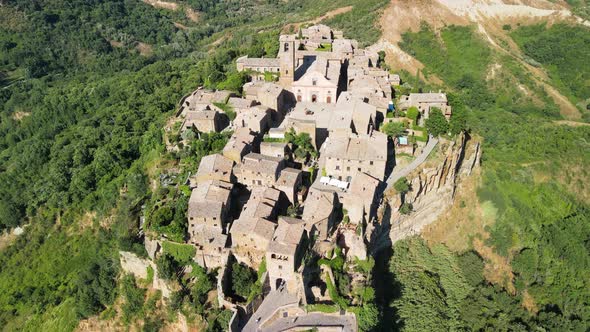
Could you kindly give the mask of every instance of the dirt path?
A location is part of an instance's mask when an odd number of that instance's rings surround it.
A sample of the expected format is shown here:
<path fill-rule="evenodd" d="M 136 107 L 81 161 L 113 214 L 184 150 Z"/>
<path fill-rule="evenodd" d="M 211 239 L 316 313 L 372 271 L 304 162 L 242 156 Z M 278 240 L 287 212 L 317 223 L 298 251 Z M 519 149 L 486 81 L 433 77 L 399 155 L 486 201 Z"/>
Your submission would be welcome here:
<path fill-rule="evenodd" d="M 288 24 L 283 27 L 283 32 L 294 31 L 298 31 L 301 26 L 308 24 L 312 25 L 317 24 L 324 20 L 329 19 L 341 14 L 348 12 L 352 10 L 353 6 L 347 6 L 339 8 L 326 12 L 325 14 L 315 18 L 311 20 L 295 23 Z"/>
<path fill-rule="evenodd" d="M 177 3 L 158 0 L 144 0 L 142 1 L 156 8 L 168 9 L 169 10 L 176 10 L 180 7 Z"/>
<path fill-rule="evenodd" d="M 586 126 L 590 126 L 590 123 L 582 122 L 567 120 L 557 120 L 559 121 L 555 121 L 552 123 L 559 125 L 565 125 L 575 127 Z"/>
<path fill-rule="evenodd" d="M 353 8 L 353 6 L 348 6 L 344 7 L 338 8 L 337 9 L 327 12 L 327 13 L 312 20 L 307 22 L 308 23 L 317 24 L 322 21 L 328 19 L 332 18 L 338 15 L 351 11 Z"/>

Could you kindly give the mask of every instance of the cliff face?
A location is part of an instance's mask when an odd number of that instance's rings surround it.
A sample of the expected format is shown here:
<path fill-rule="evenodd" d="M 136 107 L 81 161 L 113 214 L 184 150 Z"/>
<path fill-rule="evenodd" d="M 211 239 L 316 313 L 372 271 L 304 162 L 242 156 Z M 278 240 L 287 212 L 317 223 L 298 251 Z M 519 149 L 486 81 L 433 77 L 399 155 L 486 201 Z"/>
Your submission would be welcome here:
<path fill-rule="evenodd" d="M 467 136 L 462 134 L 454 141 L 441 141 L 437 152 L 422 165 L 406 177 L 411 185 L 411 189 L 403 199 L 406 203 L 412 204 L 414 210 L 408 215 L 403 215 L 399 211 L 403 201 L 400 195 L 396 193 L 386 193 L 387 198 L 379 208 L 378 217 L 379 223 L 373 229 L 370 236 L 371 248 L 373 252 L 404 238 L 419 233 L 427 225 L 435 221 L 453 202 L 458 182 L 464 177 L 470 176 L 473 169 L 479 167 L 481 151 L 479 142 L 475 142 Z"/>

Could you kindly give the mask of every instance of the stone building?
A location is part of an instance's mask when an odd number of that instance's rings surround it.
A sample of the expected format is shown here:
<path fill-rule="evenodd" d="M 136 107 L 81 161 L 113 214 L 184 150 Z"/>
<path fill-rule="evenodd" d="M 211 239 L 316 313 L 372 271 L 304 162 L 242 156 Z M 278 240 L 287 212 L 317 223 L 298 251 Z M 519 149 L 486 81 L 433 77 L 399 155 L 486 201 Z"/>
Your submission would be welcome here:
<path fill-rule="evenodd" d="M 230 232 L 232 244 L 232 248 L 238 252 L 251 256 L 252 265 L 260 262 L 260 258 L 264 255 L 272 238 L 276 224 L 273 222 L 261 217 L 252 217 L 242 216 L 233 222 Z"/>
<path fill-rule="evenodd" d="M 228 100 L 227 105 L 231 107 L 234 111 L 237 115 L 238 114 L 244 110 L 248 109 L 258 104 L 255 100 L 235 97 L 230 97 Z"/>
<path fill-rule="evenodd" d="M 280 217 L 276 228 L 266 251 L 266 264 L 270 282 L 271 289 L 277 289 L 284 285 L 287 290 L 292 293 L 296 293 L 301 281 L 297 272 L 300 266 L 303 252 L 303 245 L 306 234 L 303 220 L 289 217 Z"/>
<path fill-rule="evenodd" d="M 298 201 L 297 197 L 302 183 L 302 171 L 297 169 L 291 168 L 286 168 L 281 171 L 280 176 L 275 184 L 275 188 L 279 190 L 284 193 L 291 204 L 295 205 Z"/>
<path fill-rule="evenodd" d="M 232 173 L 234 162 L 230 159 L 220 154 L 212 154 L 202 158 L 197 171 L 194 177 L 196 184 L 201 183 L 208 180 L 218 180 L 226 182 L 233 182 Z"/>
<path fill-rule="evenodd" d="M 346 137 L 329 137 L 320 152 L 321 157 L 320 161 L 320 165 L 327 175 L 342 181 L 350 182 L 355 174 L 362 172 L 366 173 L 380 180 L 384 179 L 388 153 L 388 143 L 386 134 L 374 131 L 370 134 L 366 135 L 360 135 L 352 134 Z"/>
<path fill-rule="evenodd" d="M 188 232 L 189 238 L 187 242 L 195 246 L 196 250 L 195 261 L 200 265 L 206 268 L 211 268 L 218 267 L 222 265 L 228 238 L 225 232 L 225 226 L 229 221 L 229 209 L 231 202 L 231 196 L 232 184 L 230 183 L 217 180 L 208 180 L 201 183 L 192 191 L 188 206 Z"/>
<path fill-rule="evenodd" d="M 256 140 L 256 136 L 247 128 L 237 128 L 232 135 L 226 144 L 223 150 L 223 156 L 227 157 L 237 163 L 240 163 L 243 157 L 249 153 L 255 148 Z"/>
<path fill-rule="evenodd" d="M 240 217 L 259 217 L 271 220 L 276 220 L 276 217 L 284 210 L 285 204 L 283 197 L 278 189 L 267 187 L 254 187 L 252 190 L 248 200 L 241 212 Z"/>
<path fill-rule="evenodd" d="M 215 229 L 203 225 L 199 225 L 192 230 L 196 233 L 192 237 L 190 243 L 194 245 L 196 249 L 194 261 L 201 266 L 207 269 L 213 269 L 224 265 L 224 259 L 227 253 L 228 235 L 221 233 Z"/>
<path fill-rule="evenodd" d="M 336 222 L 336 207 L 338 204 L 337 198 L 335 193 L 331 191 L 327 191 L 312 187 L 309 192 L 305 201 L 302 218 L 305 222 L 305 228 L 310 237 L 317 235 L 319 240 L 325 240 L 329 237 L 330 233 Z"/>
<path fill-rule="evenodd" d="M 289 159 L 290 153 L 289 143 L 283 142 L 261 142 L 260 147 L 260 154 L 268 156 Z"/>
<path fill-rule="evenodd" d="M 291 85 L 291 90 L 295 96 L 297 102 L 328 103 L 326 104 L 335 103 L 339 92 L 339 83 L 341 67 L 341 62 L 338 60 L 329 60 L 323 57 L 316 57 L 308 66 L 305 64 L 300 66 L 297 71 L 303 74 L 297 74 Z"/>
<path fill-rule="evenodd" d="M 233 122 L 234 128 L 247 128 L 251 131 L 259 134 L 263 134 L 270 128 L 271 124 L 271 110 L 265 106 L 259 105 L 258 106 L 254 106 L 244 109 L 237 113 L 237 115 Z"/>
<path fill-rule="evenodd" d="M 411 107 L 416 107 L 420 113 L 422 121 L 428 118 L 432 107 L 440 109 L 444 116 L 449 120 L 452 114 L 452 109 L 447 100 L 446 94 L 442 93 L 412 93 L 409 95 L 402 95 L 397 106 L 404 111 Z"/>
<path fill-rule="evenodd" d="M 279 59 L 275 58 L 250 58 L 247 56 L 242 56 L 236 60 L 237 71 L 249 71 L 251 77 L 253 81 L 265 81 L 265 74 L 278 74 L 280 70 L 280 66 Z"/>
<path fill-rule="evenodd" d="M 179 115 L 185 115 L 189 111 L 195 111 L 202 110 L 207 107 L 216 103 L 221 103 L 223 104 L 227 102 L 228 98 L 235 95 L 232 91 L 220 90 L 215 91 L 204 89 L 201 87 L 199 88 L 183 98 L 179 111 Z"/>
<path fill-rule="evenodd" d="M 267 156 L 256 153 L 250 153 L 244 157 L 242 163 L 237 165 L 234 169 L 234 173 L 239 182 L 248 187 L 254 187 L 258 186 L 269 187 L 273 186 L 278 178 L 281 171 L 284 167 L 285 162 L 283 158 Z"/>
<path fill-rule="evenodd" d="M 195 235 L 194 228 L 198 225 L 205 225 L 217 229 L 222 232 L 226 223 L 228 222 L 228 215 L 231 196 L 231 192 L 233 184 L 217 180 L 208 180 L 201 183 L 192 191 L 188 206 L 188 225 L 189 237 Z"/>
<path fill-rule="evenodd" d="M 377 190 L 380 184 L 379 180 L 365 173 L 359 173 L 354 176 L 349 188 L 345 193 L 341 194 L 342 198 L 342 205 L 346 208 L 350 222 L 354 224 L 361 224 L 364 222 L 369 222 L 376 210 L 377 198 Z"/>
<path fill-rule="evenodd" d="M 204 110 L 200 111 L 192 111 L 186 112 L 185 118 L 183 123 L 181 131 L 184 131 L 188 129 L 193 128 L 202 133 L 218 132 L 223 129 L 223 122 L 221 116 L 219 112 L 215 110 Z"/>
<path fill-rule="evenodd" d="M 249 82 L 244 85 L 243 89 L 243 93 L 246 99 L 254 100 L 260 102 L 260 104 L 269 108 L 275 111 L 282 116 L 277 120 L 282 120 L 282 117 L 287 111 L 287 108 L 294 104 L 294 99 L 291 93 L 284 89 L 279 85 L 275 83 L 265 82 Z"/>

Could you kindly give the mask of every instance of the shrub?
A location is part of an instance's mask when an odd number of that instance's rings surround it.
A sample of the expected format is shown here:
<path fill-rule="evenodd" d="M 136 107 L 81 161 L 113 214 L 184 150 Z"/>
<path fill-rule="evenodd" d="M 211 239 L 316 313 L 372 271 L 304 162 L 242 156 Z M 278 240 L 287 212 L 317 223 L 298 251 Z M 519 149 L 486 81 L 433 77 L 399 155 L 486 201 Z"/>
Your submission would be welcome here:
<path fill-rule="evenodd" d="M 408 109 L 406 113 L 406 117 L 412 120 L 414 125 L 417 125 L 417 121 L 419 114 L 419 110 L 414 106 L 413 106 L 409 108 Z"/>
<path fill-rule="evenodd" d="M 413 210 L 413 208 L 412 204 L 408 203 L 403 203 L 399 210 L 400 213 L 406 215 L 410 214 Z"/>
<path fill-rule="evenodd" d="M 177 262 L 182 265 L 186 265 L 190 263 L 194 257 L 196 253 L 196 249 L 193 245 L 176 243 L 168 241 L 162 241 L 162 247 L 164 252 L 172 256 L 175 260 Z"/>
<path fill-rule="evenodd" d="M 407 193 L 411 188 L 410 189 L 410 184 L 407 179 L 406 177 L 400 177 L 394 184 L 394 188 L 398 193 L 403 194 Z"/>
<path fill-rule="evenodd" d="M 124 321 L 128 322 L 142 310 L 146 292 L 144 289 L 138 288 L 136 284 L 135 279 L 132 275 L 126 275 L 122 281 L 122 293 L 124 297 L 125 301 L 122 307 L 123 317 Z"/>

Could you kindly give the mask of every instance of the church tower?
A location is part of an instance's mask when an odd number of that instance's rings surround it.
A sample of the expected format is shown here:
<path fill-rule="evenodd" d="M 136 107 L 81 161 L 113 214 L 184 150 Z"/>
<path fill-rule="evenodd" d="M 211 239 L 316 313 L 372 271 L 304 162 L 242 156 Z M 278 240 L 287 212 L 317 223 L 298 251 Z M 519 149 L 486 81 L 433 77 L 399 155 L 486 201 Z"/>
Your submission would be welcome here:
<path fill-rule="evenodd" d="M 280 60 L 280 75 L 279 82 L 282 87 L 289 90 L 294 80 L 296 57 L 295 59 L 296 46 L 296 42 L 294 36 L 288 35 L 282 35 L 279 40 L 279 54 L 278 56 Z"/>

